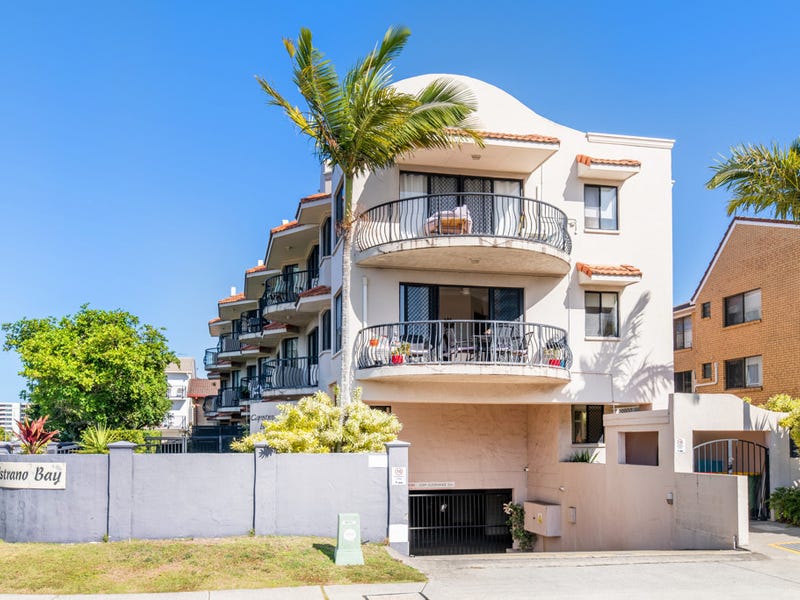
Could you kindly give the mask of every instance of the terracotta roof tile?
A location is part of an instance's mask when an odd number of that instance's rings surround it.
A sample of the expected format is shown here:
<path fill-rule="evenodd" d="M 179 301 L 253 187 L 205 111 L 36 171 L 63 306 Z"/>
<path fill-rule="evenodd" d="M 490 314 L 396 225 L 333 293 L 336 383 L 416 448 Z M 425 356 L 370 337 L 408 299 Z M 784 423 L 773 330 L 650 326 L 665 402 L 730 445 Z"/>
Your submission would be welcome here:
<path fill-rule="evenodd" d="M 560 140 L 555 137 L 547 136 L 536 134 L 519 134 L 499 132 L 483 131 L 478 131 L 484 138 L 491 139 L 528 142 L 552 144 L 559 144 Z M 455 134 L 457 130 L 451 129 L 449 131 Z"/>
<path fill-rule="evenodd" d="M 236 302 L 240 301 L 245 300 L 245 293 L 239 293 L 222 299 L 218 301 L 218 304 L 224 304 Z"/>
<path fill-rule="evenodd" d="M 612 159 L 592 157 L 582 154 L 576 155 L 576 161 L 585 165 L 590 166 L 593 164 L 616 166 L 623 166 L 640 167 L 642 162 L 632 159 Z"/>
<path fill-rule="evenodd" d="M 216 394 L 219 386 L 219 381 L 206 379 L 189 379 L 187 396 L 193 398 L 198 398 Z"/>
<path fill-rule="evenodd" d="M 301 204 L 332 197 L 330 193 L 319 192 L 302 198 L 299 200 Z"/>
<path fill-rule="evenodd" d="M 594 275 L 613 276 L 642 276 L 641 270 L 631 265 L 594 265 L 578 262 L 576 265 L 576 269 L 584 273 L 590 277 Z"/>
<path fill-rule="evenodd" d="M 330 286 L 318 286 L 300 293 L 298 296 L 301 298 L 330 294 L 331 290 Z"/>
<path fill-rule="evenodd" d="M 211 325 L 217 323 L 221 321 L 221 318 L 219 317 L 215 317 L 208 321 L 208 324 Z"/>
<path fill-rule="evenodd" d="M 273 228 L 269 231 L 272 234 L 278 233 L 299 226 L 299 222 L 296 220 L 289 222 Z"/>
<path fill-rule="evenodd" d="M 266 265 L 259 265 L 254 267 L 250 268 L 245 271 L 246 274 L 252 274 L 258 272 L 266 271 L 267 269 Z"/>
<path fill-rule="evenodd" d="M 258 346 L 247 344 L 242 344 L 241 347 L 241 351 L 247 351 L 258 350 L 259 348 Z"/>

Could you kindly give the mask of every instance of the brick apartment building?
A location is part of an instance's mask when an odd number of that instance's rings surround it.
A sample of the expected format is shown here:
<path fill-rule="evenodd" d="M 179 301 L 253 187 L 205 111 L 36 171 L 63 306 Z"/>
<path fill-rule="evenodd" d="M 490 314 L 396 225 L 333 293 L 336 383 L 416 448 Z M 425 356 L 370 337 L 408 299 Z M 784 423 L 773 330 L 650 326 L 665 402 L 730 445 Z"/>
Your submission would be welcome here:
<path fill-rule="evenodd" d="M 675 392 L 719 393 L 725 392 L 752 399 L 756 403 L 762 403 L 774 394 L 783 393 L 800 396 L 800 316 L 797 311 L 800 289 L 800 224 L 788 221 L 735 217 L 729 226 L 691 300 L 673 309 Z"/>

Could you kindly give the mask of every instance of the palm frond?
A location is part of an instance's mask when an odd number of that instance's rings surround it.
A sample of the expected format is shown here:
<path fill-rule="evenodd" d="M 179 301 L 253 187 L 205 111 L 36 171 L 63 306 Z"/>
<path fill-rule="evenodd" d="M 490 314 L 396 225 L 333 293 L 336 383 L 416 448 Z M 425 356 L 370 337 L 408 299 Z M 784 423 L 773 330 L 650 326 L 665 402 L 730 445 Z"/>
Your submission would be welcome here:
<path fill-rule="evenodd" d="M 709 190 L 722 187 L 732 192 L 732 196 L 727 205 L 728 214 L 734 214 L 742 210 L 751 210 L 757 213 L 770 210 L 776 218 L 800 221 L 800 139 L 793 141 L 789 148 L 784 149 L 775 144 L 770 147 L 763 145 L 742 145 L 731 148 L 731 157 L 719 161 L 711 167 L 714 173 L 706 185 Z"/>

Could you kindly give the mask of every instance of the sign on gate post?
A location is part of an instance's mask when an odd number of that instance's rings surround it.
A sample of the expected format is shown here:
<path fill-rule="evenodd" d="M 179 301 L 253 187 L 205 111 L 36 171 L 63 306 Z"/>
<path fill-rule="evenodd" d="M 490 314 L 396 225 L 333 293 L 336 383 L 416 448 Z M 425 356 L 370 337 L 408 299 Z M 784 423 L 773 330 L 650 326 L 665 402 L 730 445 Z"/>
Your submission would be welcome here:
<path fill-rule="evenodd" d="M 360 526 L 360 518 L 358 513 L 340 513 L 338 516 L 338 522 L 337 545 L 335 552 L 335 565 L 364 565 L 363 553 L 361 549 Z"/>

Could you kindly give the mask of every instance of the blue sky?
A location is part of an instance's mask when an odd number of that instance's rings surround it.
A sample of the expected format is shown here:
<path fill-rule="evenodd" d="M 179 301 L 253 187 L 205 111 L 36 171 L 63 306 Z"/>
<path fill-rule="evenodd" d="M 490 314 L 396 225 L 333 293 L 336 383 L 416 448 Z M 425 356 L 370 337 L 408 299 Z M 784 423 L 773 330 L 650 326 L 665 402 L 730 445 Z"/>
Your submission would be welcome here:
<path fill-rule="evenodd" d="M 290 90 L 289 62 L 280 40 L 306 26 L 314 32 L 316 42 L 343 71 L 393 24 L 409 25 L 413 37 L 397 64 L 396 79 L 429 72 L 466 74 L 498 85 L 547 118 L 581 130 L 673 138 L 674 303 L 689 299 L 729 221 L 724 209 L 725 192 L 704 190 L 711 162 L 732 145 L 745 141 L 787 143 L 800 133 L 798 8 L 794 2 L 706 2 L 684 3 L 602 2 L 473 2 L 333 3 L 102 1 L 60 2 L 0 2 L 0 213 L 4 226 L 0 241 L 0 322 L 75 312 L 83 302 L 99 308 L 124 308 L 165 330 L 174 351 L 201 359 L 203 349 L 214 344 L 205 325 L 232 284 L 241 289 L 244 269 L 262 259 L 270 227 L 293 215 L 298 197 L 317 191 L 319 170 L 310 148 L 276 109 L 268 107 L 252 76 L 262 74 L 282 90 Z M 0 353 L 0 401 L 14 400 L 22 386 L 15 354 Z"/>

